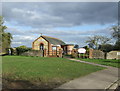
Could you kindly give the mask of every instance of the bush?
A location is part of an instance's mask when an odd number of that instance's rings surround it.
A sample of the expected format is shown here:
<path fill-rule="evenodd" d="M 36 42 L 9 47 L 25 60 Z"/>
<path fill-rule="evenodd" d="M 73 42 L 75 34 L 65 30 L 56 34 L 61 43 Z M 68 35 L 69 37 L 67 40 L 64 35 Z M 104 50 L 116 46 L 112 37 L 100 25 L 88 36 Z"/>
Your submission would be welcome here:
<path fill-rule="evenodd" d="M 25 52 L 32 50 L 33 49 L 29 48 L 26 47 L 21 46 L 16 48 L 17 55 L 20 55 Z"/>
<path fill-rule="evenodd" d="M 73 58 L 77 58 L 78 56 L 78 54 L 76 53 L 72 53 L 71 57 Z"/>

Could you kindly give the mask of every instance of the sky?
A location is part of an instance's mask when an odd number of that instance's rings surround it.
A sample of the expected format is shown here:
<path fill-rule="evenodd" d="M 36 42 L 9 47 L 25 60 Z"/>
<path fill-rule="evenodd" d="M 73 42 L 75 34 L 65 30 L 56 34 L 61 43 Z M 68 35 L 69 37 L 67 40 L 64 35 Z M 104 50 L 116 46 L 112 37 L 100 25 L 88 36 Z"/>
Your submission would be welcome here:
<path fill-rule="evenodd" d="M 27 46 L 28 47 L 32 47 L 32 43 L 35 39 L 39 37 L 41 32 L 44 36 L 49 36 L 61 39 L 62 40 L 66 43 L 69 44 L 77 44 L 81 47 L 88 45 L 84 42 L 89 39 L 87 38 L 96 35 L 101 35 L 109 37 L 111 37 L 112 30 L 110 28 L 118 23 L 118 3 L 116 2 L 18 2 L 5 2 L 3 3 L 2 4 L 2 15 L 4 18 L 4 24 L 8 27 L 6 31 L 6 32 L 10 32 L 13 36 L 12 45 L 12 47 L 17 47 L 23 45 Z"/>

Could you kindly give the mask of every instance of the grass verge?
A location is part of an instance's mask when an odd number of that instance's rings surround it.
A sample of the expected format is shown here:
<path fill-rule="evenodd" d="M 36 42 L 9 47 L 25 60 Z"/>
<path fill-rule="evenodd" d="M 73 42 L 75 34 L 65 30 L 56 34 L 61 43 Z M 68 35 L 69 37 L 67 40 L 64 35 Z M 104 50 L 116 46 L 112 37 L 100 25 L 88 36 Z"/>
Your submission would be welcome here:
<path fill-rule="evenodd" d="M 90 62 L 99 64 L 109 66 L 120 68 L 120 60 L 110 59 L 78 59 L 80 60 Z"/>

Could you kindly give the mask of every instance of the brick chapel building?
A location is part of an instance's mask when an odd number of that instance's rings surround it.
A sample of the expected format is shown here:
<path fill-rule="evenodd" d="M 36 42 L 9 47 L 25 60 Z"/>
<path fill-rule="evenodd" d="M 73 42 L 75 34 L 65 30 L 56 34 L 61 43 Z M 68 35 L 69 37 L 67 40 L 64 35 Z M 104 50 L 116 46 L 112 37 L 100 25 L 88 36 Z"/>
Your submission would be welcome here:
<path fill-rule="evenodd" d="M 71 54 L 71 52 L 74 47 L 74 45 L 72 44 L 67 44 L 61 40 L 59 39 L 47 36 L 45 36 L 41 35 L 41 36 L 37 38 L 37 39 L 33 41 L 32 45 L 32 49 L 35 50 L 37 50 L 46 51 L 47 55 L 50 55 L 48 56 L 53 55 L 57 55 L 60 53 L 58 52 L 62 50 L 62 53 L 67 54 Z"/>

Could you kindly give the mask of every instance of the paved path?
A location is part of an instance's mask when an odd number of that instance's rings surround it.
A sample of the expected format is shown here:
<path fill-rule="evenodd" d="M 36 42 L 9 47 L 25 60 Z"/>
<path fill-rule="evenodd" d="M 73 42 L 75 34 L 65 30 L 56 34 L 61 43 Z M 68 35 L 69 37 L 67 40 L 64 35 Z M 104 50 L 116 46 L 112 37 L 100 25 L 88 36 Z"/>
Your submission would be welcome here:
<path fill-rule="evenodd" d="M 114 82 L 115 83 L 118 79 L 118 68 L 111 67 L 98 64 L 87 62 L 74 59 L 69 59 L 72 60 L 84 63 L 95 65 L 105 67 L 107 67 L 107 69 L 106 69 L 92 73 L 83 77 L 78 78 L 74 80 L 71 80 L 71 81 L 64 84 L 57 88 L 55 89 L 107 89 L 111 87 L 113 89 L 114 89 L 117 87 L 115 86 L 116 85 L 112 86 Z"/>
<path fill-rule="evenodd" d="M 109 68 L 109 66 L 107 66 L 99 64 L 89 62 L 85 61 L 83 61 L 75 59 L 67 58 L 70 60 L 77 61 L 78 62 L 90 64 L 98 66 L 105 67 Z"/>

